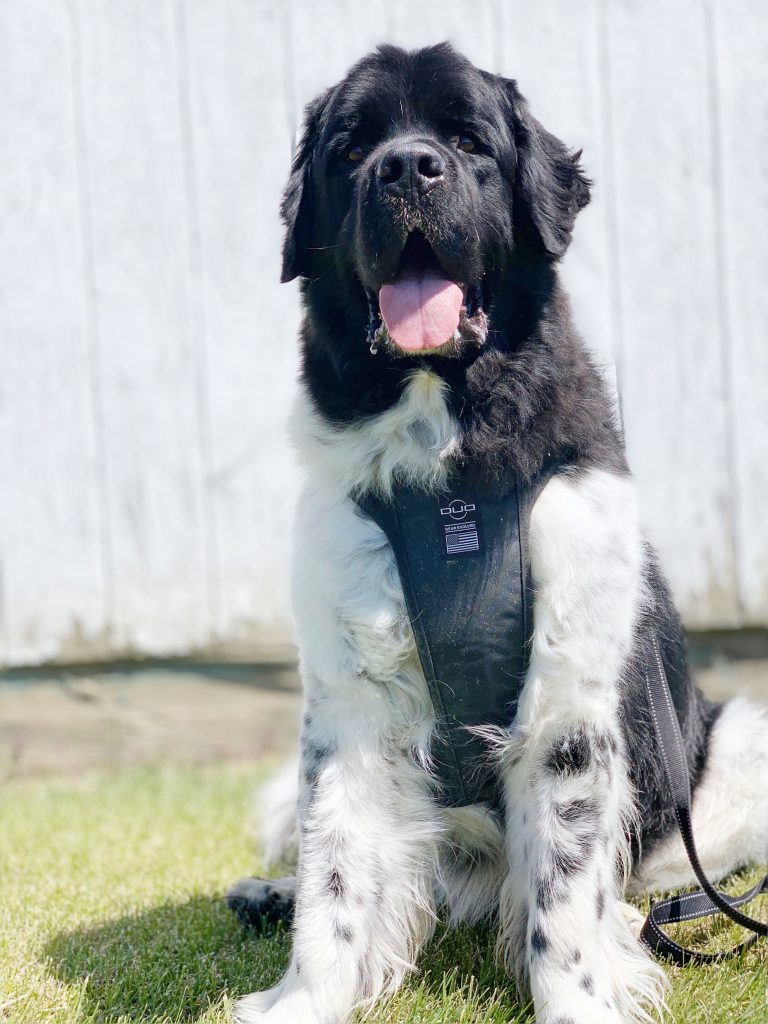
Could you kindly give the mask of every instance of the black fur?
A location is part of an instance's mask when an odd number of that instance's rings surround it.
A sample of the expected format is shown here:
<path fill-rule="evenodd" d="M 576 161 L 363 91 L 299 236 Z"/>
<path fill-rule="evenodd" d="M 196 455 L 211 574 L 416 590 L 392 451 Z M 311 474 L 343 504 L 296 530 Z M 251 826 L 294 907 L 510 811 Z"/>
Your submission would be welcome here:
<path fill-rule="evenodd" d="M 532 931 L 530 944 L 532 953 L 535 955 L 540 956 L 544 954 L 549 947 L 549 941 L 541 929 L 537 926 Z"/>
<path fill-rule="evenodd" d="M 574 328 L 568 300 L 558 281 L 557 262 L 568 247 L 577 212 L 588 202 L 590 185 L 575 155 L 536 121 L 514 82 L 477 69 L 446 44 L 409 53 L 383 46 L 354 66 L 343 81 L 310 104 L 282 208 L 286 230 L 282 279 L 300 276 L 304 308 L 301 375 L 311 401 L 330 424 L 349 424 L 382 412 L 399 400 L 407 373 L 424 363 L 446 380 L 454 413 L 463 427 L 462 456 L 489 476 L 510 468 L 529 481 L 553 458 L 570 474 L 594 467 L 627 473 L 623 441 L 604 380 Z M 648 631 L 657 630 L 686 744 L 694 787 L 702 770 L 708 734 L 718 711 L 695 688 L 689 676 L 682 630 L 665 581 L 649 549 L 645 573 L 655 599 L 643 623 L 637 649 L 622 681 L 624 740 L 633 781 L 639 795 L 641 834 L 631 838 L 646 851 L 675 825 L 648 714 L 641 671 Z M 483 345 L 461 344 L 448 355 L 412 356 L 392 348 L 371 356 L 367 343 L 370 296 L 395 275 L 409 232 L 422 231 L 443 267 L 456 279 L 477 286 L 490 325 Z M 396 206 L 376 187 L 375 168 L 388 146 L 405 141 L 429 144 L 445 163 L 444 180 L 417 202 Z M 596 756 L 604 765 L 616 749 L 598 739 L 593 750 L 587 741 L 552 754 L 552 770 L 580 771 Z M 476 153 L 460 153 L 452 139 L 468 132 L 478 141 Z M 567 859 L 555 867 L 564 875 L 582 866 Z M 345 157 L 351 146 L 362 148 L 362 159 L 351 164 Z M 584 834 L 588 849 L 595 836 Z"/>
<path fill-rule="evenodd" d="M 402 222 L 371 190 L 373 168 L 390 141 L 404 136 L 428 139 L 446 158 L 450 170 L 442 187 L 429 193 L 425 209 L 415 211 L 443 265 L 463 281 L 480 277 L 491 328 L 483 349 L 467 347 L 457 358 L 429 356 L 429 365 L 450 383 L 453 406 L 465 428 L 464 451 L 490 473 L 510 465 L 528 478 L 534 476 L 550 453 L 575 464 L 599 464 L 626 471 L 620 438 L 603 381 L 572 326 L 568 300 L 558 283 L 554 262 L 566 250 L 577 211 L 588 202 L 589 184 L 574 156 L 532 117 L 514 82 L 480 71 L 446 45 L 410 53 L 384 46 L 358 63 L 341 83 L 311 104 L 282 208 L 285 222 L 284 280 L 301 274 L 305 308 L 310 312 L 303 324 L 302 375 L 314 402 L 330 421 L 346 423 L 383 411 L 399 399 L 405 376 L 419 360 L 382 351 L 373 359 L 366 344 L 369 311 L 365 288 L 377 288 L 395 273 L 406 236 Z M 477 155 L 456 153 L 449 141 L 454 131 L 473 130 L 481 144 Z M 362 145 L 368 158 L 353 166 L 342 157 L 352 142 Z"/>
<path fill-rule="evenodd" d="M 317 786 L 321 770 L 334 751 L 328 746 L 317 746 L 302 739 L 303 756 L 302 761 L 304 768 L 304 778 L 311 796 Z"/>
<path fill-rule="evenodd" d="M 328 891 L 338 899 L 342 899 L 344 896 L 344 884 L 338 871 L 335 867 L 331 872 L 328 883 Z"/>
<path fill-rule="evenodd" d="M 599 815 L 599 808 L 596 800 L 589 798 L 581 798 L 560 804 L 555 804 L 554 810 L 557 817 L 560 822 L 567 825 L 588 822 L 595 826 Z"/>
<path fill-rule="evenodd" d="M 555 870 L 550 872 L 547 876 L 542 876 L 537 879 L 536 902 L 538 909 L 546 913 L 559 903 L 568 900 L 569 893 L 563 873 Z"/>
<path fill-rule="evenodd" d="M 606 899 L 605 892 L 602 888 L 597 891 L 595 905 L 596 917 L 598 921 L 602 919 L 605 911 Z"/>
<path fill-rule="evenodd" d="M 589 768 L 592 757 L 592 751 L 590 739 L 585 730 L 581 730 L 572 734 L 564 736 L 554 744 L 545 763 L 545 767 L 556 774 L 567 776 L 582 773 Z"/>
<path fill-rule="evenodd" d="M 589 995 L 594 995 L 594 980 L 592 975 L 587 972 L 582 975 L 579 982 L 581 988 Z"/>
<path fill-rule="evenodd" d="M 660 569 L 655 553 L 647 546 L 644 572 L 648 588 L 654 598 L 638 628 L 638 638 L 633 655 L 626 667 L 622 686 L 622 721 L 631 778 L 639 798 L 640 834 L 632 836 L 634 856 L 638 856 L 640 845 L 646 856 L 658 841 L 676 828 L 675 812 L 668 796 L 668 787 L 662 762 L 658 752 L 643 676 L 647 656 L 646 637 L 654 630 L 658 638 L 663 662 L 685 743 L 693 792 L 702 775 L 710 733 L 722 706 L 709 702 L 695 685 L 690 675 L 685 637 L 680 619 L 672 601 L 668 585 Z"/>
<path fill-rule="evenodd" d="M 578 837 L 578 847 L 573 849 L 555 844 L 552 855 L 552 869 L 553 875 L 552 888 L 555 892 L 562 881 L 572 877 L 584 869 L 591 859 L 594 843 L 594 832 L 588 828 L 584 829 L 572 828 L 569 835 Z"/>
<path fill-rule="evenodd" d="M 241 924 L 260 934 L 273 930 L 277 925 L 290 926 L 294 916 L 295 902 L 293 898 L 285 896 L 279 889 L 268 887 L 262 899 L 256 900 L 240 896 L 228 895 L 227 906 L 234 912 Z"/>
<path fill-rule="evenodd" d="M 537 881 L 536 900 L 538 908 L 546 913 L 554 904 L 554 894 L 549 881 L 539 878 Z"/>

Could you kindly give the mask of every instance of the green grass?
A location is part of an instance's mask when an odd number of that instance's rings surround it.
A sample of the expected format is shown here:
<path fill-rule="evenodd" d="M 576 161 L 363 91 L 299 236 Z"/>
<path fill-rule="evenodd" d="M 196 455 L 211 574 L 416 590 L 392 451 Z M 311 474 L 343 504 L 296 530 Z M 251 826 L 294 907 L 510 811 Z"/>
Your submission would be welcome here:
<path fill-rule="evenodd" d="M 241 929 L 223 905 L 221 897 L 229 882 L 254 869 L 254 855 L 247 832 L 253 789 L 262 772 L 253 765 L 228 765 L 188 769 L 157 768 L 63 780 L 10 781 L 0 786 L 0 1020 L 5 1024 L 204 1024 L 224 1024 L 230 998 L 275 983 L 287 963 L 290 942 L 284 933 L 258 940 Z M 481 1024 L 530 1024 L 533 1016 L 517 1001 L 513 986 L 493 964 L 491 935 L 482 929 L 441 934 L 422 957 L 421 970 L 392 1002 L 367 1019 L 378 1024 Z M 671 1012 L 680 1024 L 767 1024 L 768 955 L 762 947 L 725 966 L 672 970 Z M 730 927 L 716 932 L 715 941 L 731 941 Z M 745 875 L 734 883 L 737 889 L 748 881 Z"/>

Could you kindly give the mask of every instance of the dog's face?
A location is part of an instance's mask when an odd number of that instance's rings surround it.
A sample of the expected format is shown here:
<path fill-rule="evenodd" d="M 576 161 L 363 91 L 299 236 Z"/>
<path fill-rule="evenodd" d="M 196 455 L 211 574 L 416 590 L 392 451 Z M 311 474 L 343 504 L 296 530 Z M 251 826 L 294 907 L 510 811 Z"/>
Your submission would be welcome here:
<path fill-rule="evenodd" d="M 356 64 L 342 82 L 315 100 L 310 107 L 282 208 L 286 231 L 282 279 L 333 277 L 342 293 L 365 293 L 369 313 L 367 341 L 383 345 L 393 356 L 456 355 L 485 344 L 497 292 L 508 270 L 556 260 L 567 248 L 576 213 L 588 202 L 589 188 L 575 157 L 531 116 L 513 81 L 482 72 L 445 44 L 412 53 L 385 46 Z"/>

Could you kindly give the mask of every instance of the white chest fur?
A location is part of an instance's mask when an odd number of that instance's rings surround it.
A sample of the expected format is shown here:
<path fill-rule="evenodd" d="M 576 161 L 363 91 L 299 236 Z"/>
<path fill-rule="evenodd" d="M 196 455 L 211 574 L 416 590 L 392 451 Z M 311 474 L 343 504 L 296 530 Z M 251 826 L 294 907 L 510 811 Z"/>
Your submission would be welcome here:
<path fill-rule="evenodd" d="M 459 427 L 446 402 L 446 383 L 427 369 L 417 369 L 408 377 L 401 399 L 389 410 L 352 426 L 334 427 L 318 415 L 306 394 L 300 394 L 291 423 L 291 434 L 309 483 L 315 489 L 329 489 L 336 497 L 370 489 L 384 495 L 390 495 L 396 473 L 401 482 L 437 489 L 445 484 L 447 460 L 458 449 Z"/>
<path fill-rule="evenodd" d="M 293 605 L 307 702 L 312 708 L 313 732 L 338 735 L 347 722 L 350 730 L 370 729 L 390 738 L 400 748 L 416 750 L 426 759 L 435 717 L 416 652 L 393 552 L 381 529 L 361 515 L 351 495 L 367 489 L 389 495 L 395 477 L 437 489 L 447 481 L 447 460 L 458 444 L 458 426 L 446 406 L 443 382 L 429 371 L 417 370 L 411 375 L 400 402 L 388 412 L 347 428 L 332 428 L 316 414 L 304 397 L 293 419 L 292 432 L 307 476 L 297 515 L 293 580 Z"/>

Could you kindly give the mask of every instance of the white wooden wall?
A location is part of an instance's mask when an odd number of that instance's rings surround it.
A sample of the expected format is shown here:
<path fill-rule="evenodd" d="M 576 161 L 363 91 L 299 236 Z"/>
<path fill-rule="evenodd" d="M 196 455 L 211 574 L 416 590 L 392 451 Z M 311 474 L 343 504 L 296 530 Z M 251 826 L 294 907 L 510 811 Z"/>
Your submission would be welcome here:
<path fill-rule="evenodd" d="M 413 46 L 449 38 L 474 61 L 517 78 L 540 120 L 583 153 L 596 184 L 593 205 L 583 214 L 565 268 L 581 330 L 599 353 L 617 364 L 631 458 L 640 486 L 647 529 L 659 548 L 689 626 L 768 626 L 768 286 L 768 5 L 760 0 L 229 0 L 1 0 L 0 22 L 0 665 L 102 657 L 256 651 L 288 637 L 286 570 L 296 475 L 283 429 L 296 371 L 296 286 L 278 286 L 278 206 L 301 106 L 372 45 L 387 40 Z"/>

